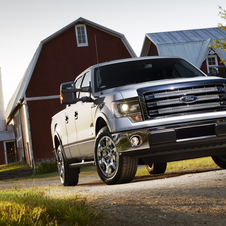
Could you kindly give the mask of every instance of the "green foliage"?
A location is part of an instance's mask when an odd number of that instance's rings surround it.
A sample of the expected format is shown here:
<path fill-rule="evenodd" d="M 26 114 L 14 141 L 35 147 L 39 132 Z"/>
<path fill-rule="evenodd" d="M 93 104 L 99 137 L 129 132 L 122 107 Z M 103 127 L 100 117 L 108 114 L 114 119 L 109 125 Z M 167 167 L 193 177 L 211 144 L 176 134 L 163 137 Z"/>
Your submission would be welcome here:
<path fill-rule="evenodd" d="M 24 168 L 28 168 L 29 166 L 26 164 L 20 161 L 19 162 L 15 162 L 7 164 L 0 165 L 0 172 L 12 170 Z"/>
<path fill-rule="evenodd" d="M 45 211 L 46 210 L 39 207 L 33 208 L 28 207 L 28 209 L 25 205 L 21 205 L 17 203 L 2 202 L 1 204 L 0 202 L 0 211 L 1 209 L 0 216 L 0 226 L 17 225 L 26 226 L 35 225 L 39 226 L 43 225 L 44 222 L 42 220 L 45 216 L 46 215 Z M 50 225 L 52 224 L 48 224 L 46 225 Z"/>
<path fill-rule="evenodd" d="M 209 46 L 211 47 L 225 50 L 226 52 L 226 38 L 224 37 L 219 37 L 219 40 L 214 40 L 214 44 L 212 45 Z M 226 20 L 226 10 L 225 10 L 220 6 L 219 5 L 220 13 L 219 11 L 219 15 L 222 19 Z M 222 29 L 226 31 L 226 25 L 222 25 L 221 23 L 218 25 L 219 29 Z M 221 59 L 221 63 L 222 61 L 225 65 L 226 63 L 226 59 Z"/>
<path fill-rule="evenodd" d="M 98 222 L 102 216 L 102 213 L 98 213 L 94 211 L 94 208 L 86 203 L 86 200 L 80 200 L 77 196 L 73 197 L 60 199 L 52 198 L 47 194 L 45 190 L 40 190 L 23 189 L 19 190 L 11 190 L 5 191 L 0 193 L 0 226 L 4 226 L 9 225 L 13 226 L 16 225 L 25 226 L 40 225 L 57 225 L 57 223 L 65 225 L 75 225 L 79 226 L 92 225 L 98 225 Z"/>
<path fill-rule="evenodd" d="M 33 175 L 43 174 L 48 173 L 56 172 L 58 170 L 57 165 L 57 163 L 43 163 L 36 165 L 33 170 Z"/>

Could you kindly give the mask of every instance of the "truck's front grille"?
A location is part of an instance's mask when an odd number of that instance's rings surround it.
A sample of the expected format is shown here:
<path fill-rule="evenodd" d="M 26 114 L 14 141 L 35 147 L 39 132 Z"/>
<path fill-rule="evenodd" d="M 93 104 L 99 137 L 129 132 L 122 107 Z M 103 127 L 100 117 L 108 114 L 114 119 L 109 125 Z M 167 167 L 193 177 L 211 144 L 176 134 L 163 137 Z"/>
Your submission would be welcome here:
<path fill-rule="evenodd" d="M 216 111 L 221 110 L 226 108 L 225 88 L 224 84 L 210 85 L 191 87 L 182 87 L 170 89 L 163 89 L 159 87 L 153 92 L 153 86 L 149 92 L 147 89 L 143 92 L 143 97 L 144 101 L 143 101 L 148 118 L 168 117 L 174 115 L 180 115 L 199 112 L 203 112 Z"/>

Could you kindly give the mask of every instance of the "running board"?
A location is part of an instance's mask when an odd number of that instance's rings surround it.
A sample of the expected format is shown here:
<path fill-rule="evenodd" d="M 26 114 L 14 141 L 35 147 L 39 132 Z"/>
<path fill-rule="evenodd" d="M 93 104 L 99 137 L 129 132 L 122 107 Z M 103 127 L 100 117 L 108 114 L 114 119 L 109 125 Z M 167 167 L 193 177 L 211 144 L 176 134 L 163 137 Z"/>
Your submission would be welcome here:
<path fill-rule="evenodd" d="M 68 166 L 75 168 L 78 167 L 83 167 L 88 166 L 95 165 L 95 162 L 93 161 L 85 162 L 83 159 L 82 162 L 77 163 L 73 163 Z"/>

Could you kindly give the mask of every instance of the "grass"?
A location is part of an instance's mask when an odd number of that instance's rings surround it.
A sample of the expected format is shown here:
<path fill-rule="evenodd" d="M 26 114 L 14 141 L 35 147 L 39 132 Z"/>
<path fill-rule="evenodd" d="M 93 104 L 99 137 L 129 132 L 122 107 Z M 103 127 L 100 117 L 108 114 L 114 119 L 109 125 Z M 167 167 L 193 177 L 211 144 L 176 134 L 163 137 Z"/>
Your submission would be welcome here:
<path fill-rule="evenodd" d="M 48 190 L 40 189 L 36 189 L 21 189 L 7 190 L 0 193 L 0 226 L 12 225 L 28 226 L 37 225 L 35 226 L 48 225 L 74 225 L 78 226 L 93 225 L 98 225 L 98 223 L 103 216 L 102 212 L 98 211 L 93 207 L 87 203 L 85 199 L 80 199 L 76 196 L 69 197 L 60 199 L 51 197 L 48 193 Z"/>
<path fill-rule="evenodd" d="M 219 168 L 213 161 L 211 157 L 203 157 L 205 158 L 200 158 L 196 159 L 186 160 L 174 162 L 167 163 L 167 167 L 166 172 L 169 171 L 173 171 L 173 172 L 177 171 L 186 170 L 197 170 L 204 169 Z M 141 168 L 143 169 L 138 169 L 136 175 L 142 175 L 149 174 L 146 169 L 147 168 Z"/>
<path fill-rule="evenodd" d="M 103 216 L 102 212 L 95 210 L 85 199 L 81 199 L 75 195 L 69 197 L 55 198 L 51 196 L 49 192 L 43 188 L 23 189 L 15 188 L 12 190 L 5 190 L 0 192 L 0 226 L 11 225 L 30 226 L 34 225 L 38 226 L 45 225 L 74 225 L 78 226 L 93 225 L 98 225 L 98 223 Z M 9 179 L 0 183 L 8 182 L 29 180 L 30 179 L 38 179 L 59 177 L 58 172 L 54 170 L 54 164 L 41 164 L 34 169 L 35 175 L 22 178 Z M 27 165 L 20 162 L 6 164 L 0 166 L 0 171 L 14 170 L 28 167 Z M 81 170 L 81 175 L 92 175 L 96 174 L 95 167 L 86 167 Z M 45 173 L 50 172 L 52 173 Z"/>
<path fill-rule="evenodd" d="M 59 174 L 58 171 L 56 171 L 54 172 L 41 174 L 37 174 L 25 177 L 15 178 L 4 180 L 0 180 L 0 184 L 10 182 L 24 181 L 31 180 L 36 180 L 50 178 L 54 179 L 54 178 L 58 179 L 59 178 Z M 87 166 L 89 167 L 84 167 L 80 169 L 81 171 L 79 175 L 79 177 L 83 177 L 97 175 L 96 168 L 95 166 Z M 5 171 L 8 170 L 12 170 L 16 168 L 14 168 L 9 166 L 8 168 L 4 167 L 2 168 L 7 168 L 3 170 Z M 19 163 L 15 164 L 16 165 L 18 164 L 17 169 L 20 169 L 19 165 L 21 164 Z M 8 164 L 11 165 L 11 164 L 12 163 Z"/>
<path fill-rule="evenodd" d="M 2 172 L 6 171 L 19 169 L 24 168 L 28 168 L 30 167 L 26 164 L 21 162 L 15 162 L 11 163 L 2 165 L 0 165 L 0 172 Z"/>
<path fill-rule="evenodd" d="M 199 158 L 197 159 L 185 160 L 176 162 L 172 162 L 168 164 L 167 169 L 167 171 L 186 170 L 193 170 L 206 169 L 215 168 L 219 168 L 214 162 L 211 157 L 207 157 L 203 158 Z"/>

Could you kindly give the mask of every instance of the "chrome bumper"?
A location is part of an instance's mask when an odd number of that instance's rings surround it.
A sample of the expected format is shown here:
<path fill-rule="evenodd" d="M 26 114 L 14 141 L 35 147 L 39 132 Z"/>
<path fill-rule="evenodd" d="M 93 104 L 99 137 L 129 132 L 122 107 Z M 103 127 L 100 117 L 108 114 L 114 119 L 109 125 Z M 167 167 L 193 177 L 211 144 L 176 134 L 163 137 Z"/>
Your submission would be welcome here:
<path fill-rule="evenodd" d="M 221 148 L 221 152 L 225 149 L 226 151 L 226 119 L 222 119 L 218 120 L 204 121 L 192 123 L 186 123 L 162 127 L 155 127 L 146 129 L 112 134 L 116 147 L 120 155 L 124 155 L 135 156 L 140 157 L 169 154 L 169 152 L 174 153 L 179 153 L 197 151 L 197 153 L 200 151 L 199 155 L 205 156 L 205 150 L 210 150 L 206 152 L 207 156 L 212 153 L 218 153 L 217 150 Z M 131 140 L 134 136 L 139 137 L 141 140 L 140 144 L 136 146 L 132 145 Z"/>

